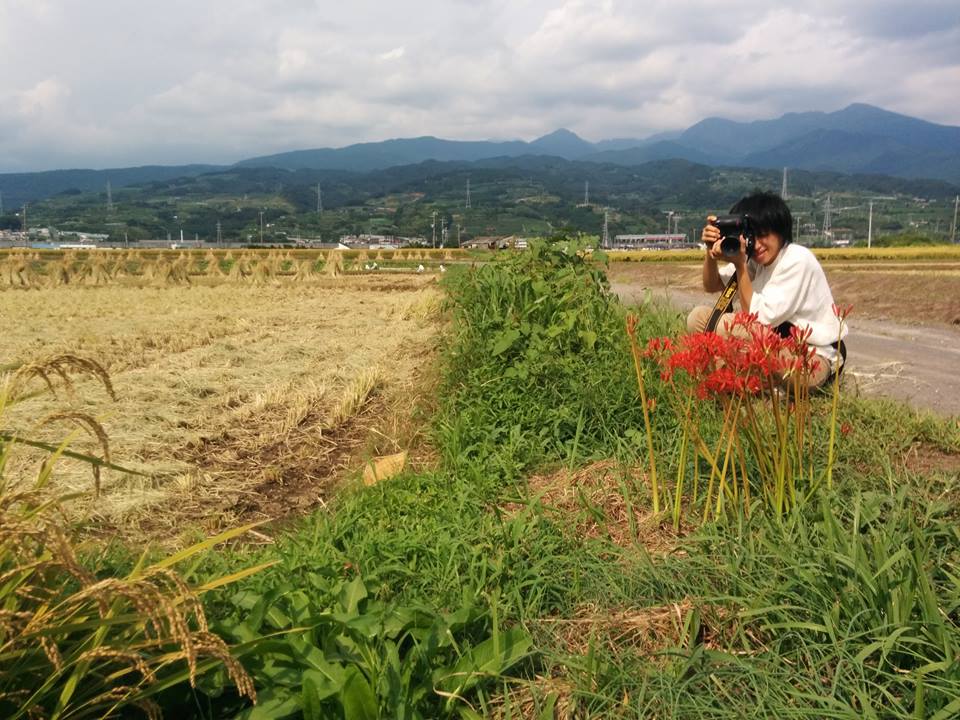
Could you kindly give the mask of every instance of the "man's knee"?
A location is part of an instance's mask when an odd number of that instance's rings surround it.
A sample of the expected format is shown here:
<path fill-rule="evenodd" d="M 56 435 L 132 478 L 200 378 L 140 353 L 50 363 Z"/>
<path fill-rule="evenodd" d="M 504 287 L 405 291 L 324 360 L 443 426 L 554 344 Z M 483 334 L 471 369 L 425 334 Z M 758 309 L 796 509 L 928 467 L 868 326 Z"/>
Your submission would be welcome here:
<path fill-rule="evenodd" d="M 712 312 L 712 308 L 707 306 L 698 306 L 693 308 L 687 317 L 687 329 L 688 333 L 695 333 L 704 332 Z"/>

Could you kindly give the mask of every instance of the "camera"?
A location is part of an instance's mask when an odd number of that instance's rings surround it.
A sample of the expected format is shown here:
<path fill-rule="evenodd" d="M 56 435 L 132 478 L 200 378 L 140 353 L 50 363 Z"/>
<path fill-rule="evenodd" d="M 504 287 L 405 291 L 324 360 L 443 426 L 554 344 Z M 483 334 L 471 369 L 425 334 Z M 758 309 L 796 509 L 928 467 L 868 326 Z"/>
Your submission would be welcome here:
<path fill-rule="evenodd" d="M 741 215 L 728 215 L 718 216 L 713 224 L 720 230 L 721 236 L 720 242 L 723 255 L 730 257 L 736 257 L 740 250 L 740 235 L 746 239 L 746 258 L 751 258 L 754 252 L 755 234 L 753 223 L 749 215 L 743 214 Z"/>

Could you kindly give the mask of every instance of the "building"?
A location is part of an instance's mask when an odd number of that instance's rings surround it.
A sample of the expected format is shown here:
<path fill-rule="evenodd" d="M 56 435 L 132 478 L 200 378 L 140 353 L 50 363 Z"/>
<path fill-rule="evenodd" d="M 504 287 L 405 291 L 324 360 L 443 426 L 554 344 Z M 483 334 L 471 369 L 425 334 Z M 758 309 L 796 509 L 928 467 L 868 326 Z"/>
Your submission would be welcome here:
<path fill-rule="evenodd" d="M 688 249 L 700 247 L 697 243 L 689 242 L 686 234 L 674 234 L 632 234 L 616 235 L 610 249 Z"/>

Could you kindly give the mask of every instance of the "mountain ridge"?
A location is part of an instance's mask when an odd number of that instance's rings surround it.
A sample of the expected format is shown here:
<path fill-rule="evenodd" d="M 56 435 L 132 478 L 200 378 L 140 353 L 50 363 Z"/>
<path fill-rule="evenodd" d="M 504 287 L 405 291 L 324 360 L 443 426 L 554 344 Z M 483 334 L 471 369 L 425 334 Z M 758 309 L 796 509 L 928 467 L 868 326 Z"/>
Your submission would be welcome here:
<path fill-rule="evenodd" d="M 938 124 L 861 103 L 854 103 L 834 112 L 812 111 L 786 113 L 777 118 L 743 122 L 710 116 L 683 130 L 658 133 L 643 139 L 623 138 L 590 142 L 564 127 L 530 141 L 450 140 L 429 135 L 353 144 L 338 148 L 302 149 L 243 159 L 231 165 L 144 166 L 103 170 L 61 170 L 32 173 L 0 174 L 0 189 L 9 207 L 74 190 L 92 191 L 104 187 L 108 179 L 114 188 L 145 182 L 169 180 L 180 175 L 188 177 L 229 167 L 272 167 L 285 170 L 333 170 L 368 172 L 433 160 L 441 162 L 474 162 L 487 159 L 547 155 L 573 160 L 634 166 L 654 160 L 676 159 L 715 166 L 825 170 L 847 173 L 880 173 L 902 178 L 939 180 L 960 184 L 960 127 Z"/>

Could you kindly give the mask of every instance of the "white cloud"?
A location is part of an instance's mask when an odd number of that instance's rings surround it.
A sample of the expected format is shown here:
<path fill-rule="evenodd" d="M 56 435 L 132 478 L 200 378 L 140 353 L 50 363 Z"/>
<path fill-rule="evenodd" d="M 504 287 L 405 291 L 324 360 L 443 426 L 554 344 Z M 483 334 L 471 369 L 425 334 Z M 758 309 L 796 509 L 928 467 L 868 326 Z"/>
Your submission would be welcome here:
<path fill-rule="evenodd" d="M 80 165 L 97 167 L 152 162 L 227 162 L 267 152 L 427 134 L 458 138 L 530 138 L 565 125 L 591 139 L 631 136 L 684 127 L 711 114 L 748 120 L 808 109 L 835 110 L 857 100 L 947 123 L 960 124 L 960 108 L 952 100 L 951 89 L 960 86 L 960 21 L 953 0 L 921 0 L 909 4 L 890 0 L 793 0 L 775 5 L 754 0 L 732 0 L 721 5 L 709 0 L 527 0 L 409 0 L 403 4 L 364 0 L 334 5 L 320 0 L 208 0 L 147 0 L 137 3 L 6 0 L 0 4 L 0 60 L 12 102 L 0 106 L 0 172 Z"/>

